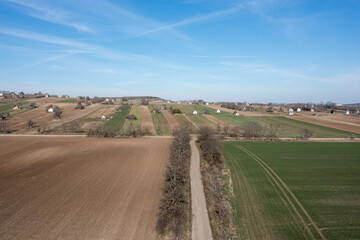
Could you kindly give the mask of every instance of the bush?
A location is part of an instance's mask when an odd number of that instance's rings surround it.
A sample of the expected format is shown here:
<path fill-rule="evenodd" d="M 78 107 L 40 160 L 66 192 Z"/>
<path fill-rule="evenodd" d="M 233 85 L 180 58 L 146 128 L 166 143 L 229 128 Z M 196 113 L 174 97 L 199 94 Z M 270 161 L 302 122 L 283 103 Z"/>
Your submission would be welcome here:
<path fill-rule="evenodd" d="M 302 129 L 300 130 L 300 134 L 299 138 L 302 139 L 306 139 L 304 140 L 308 139 L 313 136 L 313 130 L 309 129 Z"/>
<path fill-rule="evenodd" d="M 128 118 L 126 119 L 131 120 L 137 120 L 137 117 L 134 115 L 132 114 L 126 117 Z"/>
<path fill-rule="evenodd" d="M 257 122 L 251 121 L 252 122 L 247 122 L 242 125 L 243 135 L 244 137 L 249 138 L 253 138 L 262 136 L 263 127 Z"/>
<path fill-rule="evenodd" d="M 204 112 L 204 114 L 210 114 L 210 112 L 207 108 Z"/>
<path fill-rule="evenodd" d="M 180 109 L 176 108 L 172 110 L 172 114 L 181 114 L 182 113 Z"/>

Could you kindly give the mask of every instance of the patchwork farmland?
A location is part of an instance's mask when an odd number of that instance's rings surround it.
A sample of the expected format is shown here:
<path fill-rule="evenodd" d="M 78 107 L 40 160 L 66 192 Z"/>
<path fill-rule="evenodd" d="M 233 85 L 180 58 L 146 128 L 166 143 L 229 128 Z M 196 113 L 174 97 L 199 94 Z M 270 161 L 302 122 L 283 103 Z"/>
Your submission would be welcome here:
<path fill-rule="evenodd" d="M 224 153 L 225 161 L 231 172 L 234 194 L 233 204 L 236 223 L 239 229 L 239 239 L 360 239 L 360 225 L 360 143 L 336 143 L 282 142 L 231 142 L 225 144 Z"/>
<path fill-rule="evenodd" d="M 161 195 L 161 189 L 164 183 L 163 174 L 168 157 L 171 139 L 101 139 L 97 138 L 85 139 L 81 137 L 21 136 L 0 136 L 0 239 L 7 239 L 157 239 L 155 231 L 157 208 Z"/>

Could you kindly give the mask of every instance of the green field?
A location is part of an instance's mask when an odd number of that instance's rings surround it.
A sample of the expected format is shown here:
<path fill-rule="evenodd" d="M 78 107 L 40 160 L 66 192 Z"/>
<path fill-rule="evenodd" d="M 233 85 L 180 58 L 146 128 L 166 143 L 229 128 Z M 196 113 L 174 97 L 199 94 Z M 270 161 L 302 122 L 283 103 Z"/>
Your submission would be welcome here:
<path fill-rule="evenodd" d="M 77 99 L 65 99 L 63 100 L 57 101 L 57 103 L 77 103 Z"/>
<path fill-rule="evenodd" d="M 186 115 L 180 114 L 174 114 L 174 116 L 177 120 L 180 126 L 181 127 L 185 127 L 190 129 L 191 133 L 196 133 L 198 131 L 196 127 L 184 116 Z"/>
<path fill-rule="evenodd" d="M 160 113 L 152 114 L 152 119 L 154 124 L 155 130 L 157 135 L 172 135 L 172 132 L 170 126 L 167 121 L 165 117 L 163 116 L 162 112 L 158 112 Z M 155 110 L 156 106 L 157 107 L 159 106 L 152 104 L 149 105 L 149 110 L 151 111 Z"/>
<path fill-rule="evenodd" d="M 193 121 L 199 128 L 203 127 L 207 127 L 211 128 L 215 130 L 216 128 L 216 123 L 213 122 L 207 118 L 203 116 L 204 110 L 205 112 L 205 107 L 201 105 L 177 105 L 172 107 L 176 108 L 175 107 L 180 109 L 182 112 L 182 113 L 187 115 L 191 121 Z M 192 113 L 195 109 L 198 113 L 197 115 L 193 115 Z"/>
<path fill-rule="evenodd" d="M 112 132 L 116 134 L 120 133 L 120 131 L 122 128 L 126 120 L 126 118 L 129 114 L 131 109 L 131 106 L 129 105 L 126 105 L 122 106 L 122 111 L 120 112 L 116 112 L 112 118 L 103 125 L 103 129 L 106 131 Z"/>
<path fill-rule="evenodd" d="M 309 142 L 229 142 L 225 144 L 223 154 L 227 165 L 230 170 L 234 192 L 233 204 L 235 221 L 239 229 L 240 239 L 360 239 L 360 143 L 331 143 Z"/>
<path fill-rule="evenodd" d="M 201 105 L 196 105 L 199 114 L 202 114 L 207 109 L 210 111 L 211 115 L 217 118 L 234 126 L 241 126 L 243 123 L 253 121 L 260 123 L 263 127 L 268 127 L 271 125 L 275 126 L 279 126 L 279 137 L 298 137 L 301 130 L 304 129 L 308 129 L 313 130 L 313 137 L 318 138 L 349 138 L 352 134 L 360 138 L 360 134 L 353 133 L 336 129 L 313 124 L 300 121 L 280 116 L 262 116 L 258 117 L 242 116 L 235 116 L 228 112 L 215 113 L 215 109 L 211 108 Z M 195 105 L 188 105 L 188 107 L 193 109 Z"/>
<path fill-rule="evenodd" d="M 127 118 L 123 126 L 122 131 L 122 132 L 126 131 L 129 127 L 131 123 L 134 128 L 140 127 L 141 125 L 141 111 L 139 106 L 132 105 L 129 115 L 135 115 L 137 119 L 138 120 L 128 120 Z"/>
<path fill-rule="evenodd" d="M 26 111 L 30 110 L 25 108 L 26 107 L 27 107 L 31 104 L 27 102 L 0 102 L 0 113 L 4 112 L 8 112 L 12 115 Z M 13 108 L 15 104 L 17 104 L 21 107 L 24 109 L 17 110 L 13 110 Z"/>

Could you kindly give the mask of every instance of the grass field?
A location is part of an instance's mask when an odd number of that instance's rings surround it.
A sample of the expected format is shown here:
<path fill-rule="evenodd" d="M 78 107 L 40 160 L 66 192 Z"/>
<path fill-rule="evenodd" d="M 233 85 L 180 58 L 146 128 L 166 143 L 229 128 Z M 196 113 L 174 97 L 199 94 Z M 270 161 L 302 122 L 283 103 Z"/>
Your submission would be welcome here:
<path fill-rule="evenodd" d="M 181 128 L 182 127 L 186 127 L 190 128 L 191 132 L 192 133 L 196 133 L 198 131 L 196 127 L 184 116 L 186 115 L 180 114 L 174 114 L 174 116 L 177 120 Z"/>
<path fill-rule="evenodd" d="M 130 115 L 135 115 L 137 119 L 138 120 L 128 120 L 127 118 L 124 124 L 122 130 L 122 132 L 126 131 L 129 127 L 132 122 L 133 127 L 135 127 L 136 128 L 141 126 L 141 114 L 140 107 L 135 105 L 133 105 L 129 114 Z"/>
<path fill-rule="evenodd" d="M 175 105 L 177 106 L 172 106 L 178 108 L 184 113 L 182 114 L 186 114 L 190 120 L 194 122 L 199 128 L 203 127 L 207 127 L 211 128 L 215 130 L 216 128 L 216 123 L 215 123 L 203 116 L 204 111 L 207 108 L 201 105 Z M 198 113 L 197 115 L 193 115 L 192 113 L 195 109 Z"/>
<path fill-rule="evenodd" d="M 258 116 L 254 117 L 246 116 L 235 116 L 230 113 L 222 111 L 221 113 L 215 113 L 214 109 L 201 105 L 196 106 L 199 115 L 203 114 L 206 109 L 210 111 L 211 115 L 222 121 L 223 121 L 235 126 L 239 126 L 247 122 L 254 121 L 260 123 L 263 127 L 268 127 L 271 125 L 280 126 L 279 137 L 298 137 L 301 130 L 304 129 L 309 129 L 314 131 L 313 137 L 320 138 L 348 138 L 353 134 L 357 137 L 360 137 L 360 134 L 357 134 L 345 131 L 336 129 L 313 124 L 300 121 L 279 116 Z M 194 106 L 188 104 L 187 108 L 191 108 L 194 109 Z"/>
<path fill-rule="evenodd" d="M 156 134 L 159 135 L 171 135 L 172 133 L 171 129 L 169 124 L 163 115 L 162 112 L 160 112 L 156 114 L 152 114 L 152 118 L 155 128 Z M 155 104 L 150 104 L 149 106 L 149 110 L 152 111 L 159 106 L 153 105 Z"/>
<path fill-rule="evenodd" d="M 223 152 L 227 166 L 230 168 L 234 192 L 233 206 L 235 210 L 235 219 L 238 226 L 241 239 L 360 239 L 360 143 L 280 142 L 230 142 L 225 144 Z"/>
<path fill-rule="evenodd" d="M 129 115 L 131 108 L 131 106 L 129 105 L 125 105 L 123 106 L 122 107 L 122 111 L 120 112 L 116 112 L 112 118 L 103 125 L 104 130 L 112 132 L 116 134 L 120 133 L 121 130 L 123 126 L 126 121 L 126 117 Z"/>
<path fill-rule="evenodd" d="M 63 100 L 57 101 L 57 103 L 77 103 L 77 99 L 65 99 Z"/>
<path fill-rule="evenodd" d="M 13 114 L 12 115 L 15 113 L 20 113 L 29 110 L 24 108 L 27 107 L 31 104 L 27 102 L 20 102 L 16 103 L 12 102 L 0 102 L 0 113 L 4 112 L 8 112 Z M 15 104 L 17 104 L 21 107 L 24 109 L 17 110 L 13 110 L 13 108 Z"/>

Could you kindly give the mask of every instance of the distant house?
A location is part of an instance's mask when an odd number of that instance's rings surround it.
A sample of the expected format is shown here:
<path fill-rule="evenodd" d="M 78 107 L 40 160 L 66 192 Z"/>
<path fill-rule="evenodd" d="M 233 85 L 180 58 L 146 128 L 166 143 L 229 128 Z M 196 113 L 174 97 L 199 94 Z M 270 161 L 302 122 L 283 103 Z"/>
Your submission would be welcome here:
<path fill-rule="evenodd" d="M 19 110 L 20 109 L 19 105 L 14 105 L 13 110 Z"/>
<path fill-rule="evenodd" d="M 47 109 L 48 114 L 49 113 L 53 113 L 54 111 L 55 110 L 51 107 Z"/>
<path fill-rule="evenodd" d="M 239 116 L 240 114 L 236 111 L 234 111 L 233 114 L 235 116 Z"/>
<path fill-rule="evenodd" d="M 3 93 L 0 93 L 0 97 L 3 97 Z"/>
<path fill-rule="evenodd" d="M 49 96 L 49 94 L 47 92 L 44 96 L 46 97 L 44 98 L 48 98 Z"/>
<path fill-rule="evenodd" d="M 192 113 L 193 115 L 197 115 L 198 113 L 195 109 Z"/>
<path fill-rule="evenodd" d="M 106 116 L 102 115 L 100 119 L 102 120 L 106 120 Z"/>
<path fill-rule="evenodd" d="M 360 112 L 360 111 L 356 109 L 356 110 L 353 111 L 354 114 L 359 114 Z"/>
<path fill-rule="evenodd" d="M 292 116 L 293 114 L 294 116 L 294 110 L 293 109 L 289 109 L 288 111 L 288 115 Z"/>
<path fill-rule="evenodd" d="M 331 109 L 333 110 L 328 110 L 328 113 L 335 114 L 336 113 L 335 109 Z"/>
<path fill-rule="evenodd" d="M 207 101 L 205 105 L 209 105 L 209 103 Z"/>
<path fill-rule="evenodd" d="M 301 112 L 301 108 L 297 108 L 297 112 Z"/>
<path fill-rule="evenodd" d="M 345 113 L 345 115 L 349 115 L 350 114 L 349 110 L 346 110 Z"/>
<path fill-rule="evenodd" d="M 221 113 L 220 109 L 218 109 L 217 108 L 216 113 Z"/>
<path fill-rule="evenodd" d="M 240 108 L 239 111 L 246 111 L 246 106 L 245 108 L 244 106 Z"/>
<path fill-rule="evenodd" d="M 311 107 L 310 112 L 314 112 L 315 111 L 313 107 L 312 109 Z"/>

